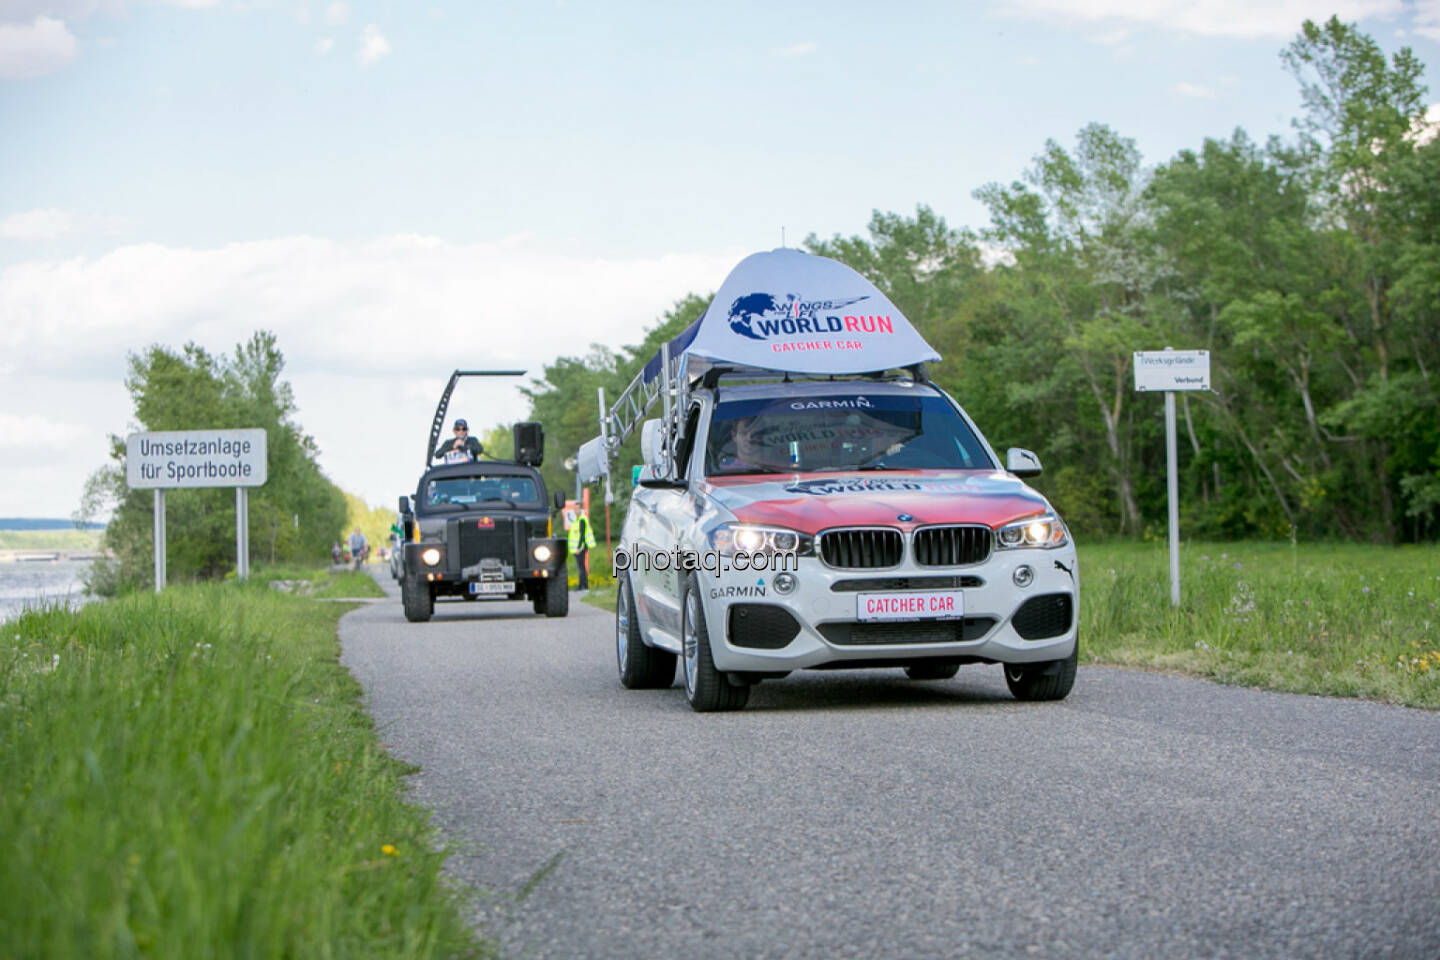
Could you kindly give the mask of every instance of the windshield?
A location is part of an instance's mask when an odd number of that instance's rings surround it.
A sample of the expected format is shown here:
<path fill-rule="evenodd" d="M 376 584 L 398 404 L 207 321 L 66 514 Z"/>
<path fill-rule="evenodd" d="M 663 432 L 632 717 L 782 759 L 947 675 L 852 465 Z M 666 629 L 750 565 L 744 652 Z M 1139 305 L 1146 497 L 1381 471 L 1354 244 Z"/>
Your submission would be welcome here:
<path fill-rule="evenodd" d="M 993 464 L 978 438 L 945 398 L 933 395 L 856 395 L 799 396 L 720 403 L 711 421 L 706 452 L 706 474 L 712 476 L 783 472 L 933 469 L 993 469 Z"/>
<path fill-rule="evenodd" d="M 467 506 L 471 504 L 492 505 L 496 503 L 538 503 L 540 498 L 536 482 L 533 478 L 521 475 L 479 475 L 431 479 L 424 485 L 423 502 L 429 508 L 442 509 L 448 506 Z"/>

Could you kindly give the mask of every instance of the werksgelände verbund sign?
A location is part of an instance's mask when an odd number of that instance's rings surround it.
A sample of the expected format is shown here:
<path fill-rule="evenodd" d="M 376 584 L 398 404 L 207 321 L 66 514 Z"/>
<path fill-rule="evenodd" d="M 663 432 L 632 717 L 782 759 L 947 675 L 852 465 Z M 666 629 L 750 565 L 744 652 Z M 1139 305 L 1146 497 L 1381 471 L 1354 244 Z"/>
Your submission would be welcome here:
<path fill-rule="evenodd" d="M 263 429 L 231 429 L 137 433 L 127 437 L 126 478 L 130 488 L 245 487 L 264 485 L 267 479 L 266 434 Z"/>
<path fill-rule="evenodd" d="M 1180 351 L 1167 350 L 1163 351 L 1138 351 L 1134 353 L 1134 378 L 1136 391 L 1195 391 L 1211 389 L 1209 352 L 1204 350 Z"/>

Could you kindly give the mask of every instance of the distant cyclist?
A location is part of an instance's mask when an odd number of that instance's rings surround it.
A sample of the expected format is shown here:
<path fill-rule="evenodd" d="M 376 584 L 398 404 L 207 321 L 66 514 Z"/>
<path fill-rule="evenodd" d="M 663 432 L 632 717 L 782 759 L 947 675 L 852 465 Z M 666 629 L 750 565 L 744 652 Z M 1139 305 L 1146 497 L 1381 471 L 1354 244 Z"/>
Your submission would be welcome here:
<path fill-rule="evenodd" d="M 432 455 L 434 459 L 443 459 L 447 462 L 467 462 L 479 459 L 483 451 L 483 446 L 477 439 L 469 435 L 468 424 L 465 419 L 456 419 L 453 426 L 455 437 L 441 442 Z"/>
<path fill-rule="evenodd" d="M 359 569 L 360 565 L 364 562 L 368 548 L 366 538 L 357 526 L 348 539 L 348 544 L 354 563 L 355 569 Z"/>

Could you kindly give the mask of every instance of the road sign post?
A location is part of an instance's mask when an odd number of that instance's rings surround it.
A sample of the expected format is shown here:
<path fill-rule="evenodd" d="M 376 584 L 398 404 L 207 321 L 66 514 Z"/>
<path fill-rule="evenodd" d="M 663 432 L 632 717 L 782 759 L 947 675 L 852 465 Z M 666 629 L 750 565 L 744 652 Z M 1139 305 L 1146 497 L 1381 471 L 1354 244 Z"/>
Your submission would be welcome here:
<path fill-rule="evenodd" d="M 1172 607 L 1179 607 L 1181 598 L 1179 558 L 1178 460 L 1175 391 L 1210 390 L 1210 363 L 1208 351 L 1177 351 L 1167 346 L 1164 351 L 1135 351 L 1134 356 L 1135 391 L 1140 392 L 1164 391 L 1165 398 L 1169 559 Z"/>
<path fill-rule="evenodd" d="M 248 487 L 264 485 L 267 478 L 267 456 L 266 435 L 264 429 L 236 429 L 156 432 L 131 434 L 126 440 L 126 482 L 131 489 L 154 489 L 154 557 L 155 589 L 157 593 L 163 589 L 166 579 L 165 490 L 173 488 L 236 487 L 236 545 L 237 577 L 245 580 L 249 574 L 248 526 Z"/>

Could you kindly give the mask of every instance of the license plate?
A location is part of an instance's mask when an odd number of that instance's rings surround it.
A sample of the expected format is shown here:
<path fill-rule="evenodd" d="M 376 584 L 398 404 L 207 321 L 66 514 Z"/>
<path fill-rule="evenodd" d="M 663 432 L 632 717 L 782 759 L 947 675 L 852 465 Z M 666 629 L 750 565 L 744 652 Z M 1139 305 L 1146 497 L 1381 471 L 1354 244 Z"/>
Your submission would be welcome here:
<path fill-rule="evenodd" d="M 471 594 L 503 594 L 507 595 L 515 591 L 515 582 L 495 582 L 472 582 L 469 586 Z"/>
<path fill-rule="evenodd" d="M 900 621 L 961 619 L 964 614 L 963 591 L 957 590 L 917 591 L 874 593 L 862 593 L 857 596 L 857 619 L 864 621 Z"/>

